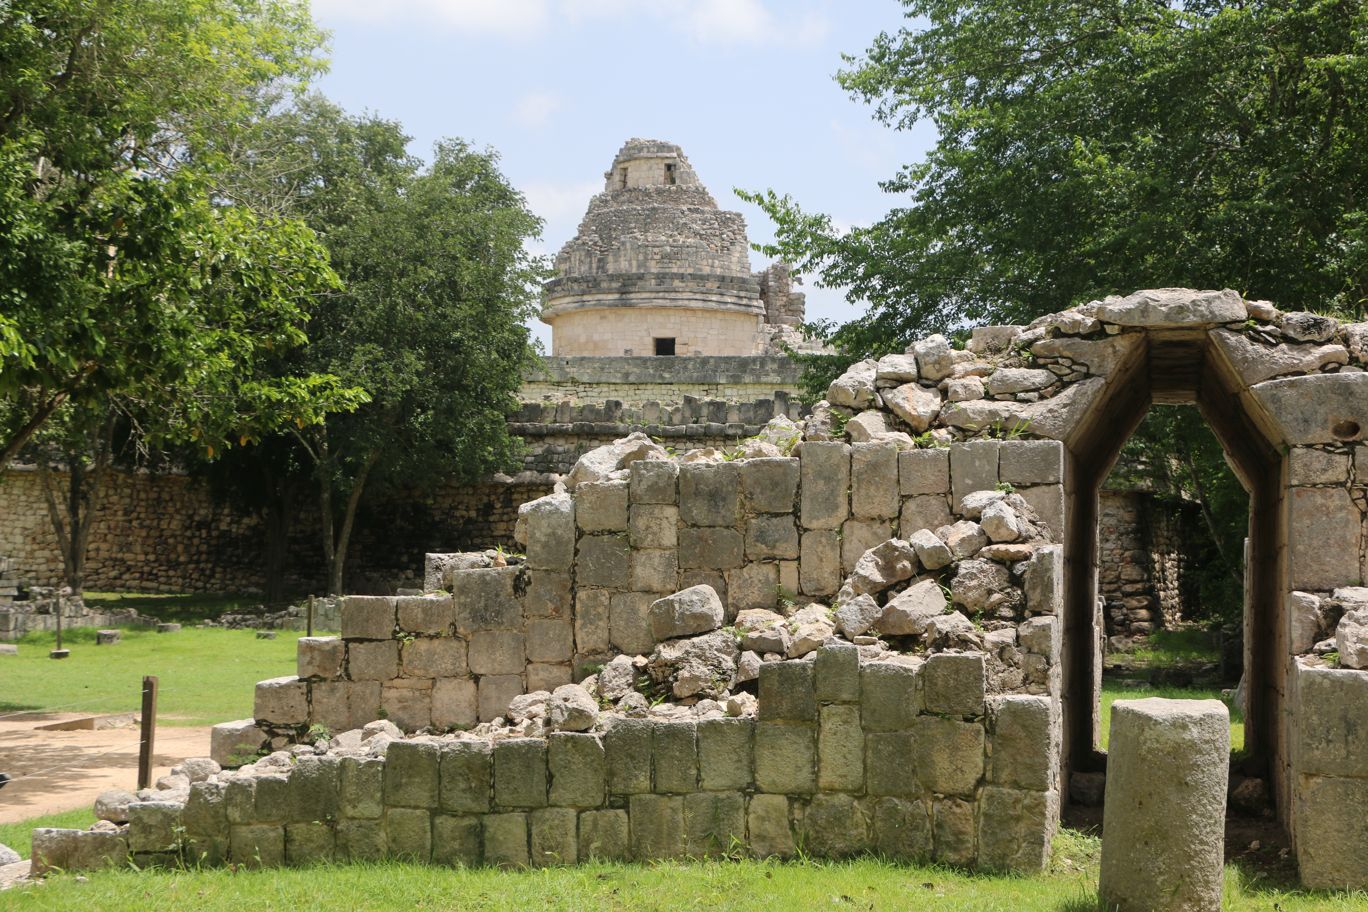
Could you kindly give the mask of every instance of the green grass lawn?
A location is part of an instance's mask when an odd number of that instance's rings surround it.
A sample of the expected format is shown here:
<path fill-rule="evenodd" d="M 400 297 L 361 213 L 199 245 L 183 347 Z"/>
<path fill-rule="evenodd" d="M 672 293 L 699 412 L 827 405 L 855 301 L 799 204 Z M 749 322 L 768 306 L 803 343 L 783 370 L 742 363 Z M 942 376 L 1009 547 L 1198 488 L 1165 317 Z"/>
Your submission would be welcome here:
<path fill-rule="evenodd" d="M 1219 689 L 1182 688 L 1176 687 L 1125 687 L 1113 680 L 1103 679 L 1100 706 L 1100 746 L 1105 749 L 1109 741 L 1111 713 L 1112 704 L 1118 699 L 1139 699 L 1153 697 L 1176 699 L 1222 699 Z M 1231 714 L 1231 753 L 1239 753 L 1244 748 L 1244 725 L 1242 715 L 1235 709 L 1227 704 Z"/>
<path fill-rule="evenodd" d="M 194 909 L 200 912 L 268 912 L 276 910 L 474 910 L 618 910 L 636 912 L 704 912 L 831 909 L 886 910 L 973 910 L 979 912 L 1078 912 L 1094 910 L 1099 848 L 1098 840 L 1065 831 L 1057 842 L 1055 859 L 1047 873 L 1030 877 L 976 875 L 938 867 L 906 866 L 873 859 L 838 862 L 709 862 L 638 865 L 601 864 L 517 872 L 454 869 L 397 864 L 364 864 L 237 872 L 224 869 L 161 872 L 107 871 L 82 876 L 53 876 L 43 885 L 3 894 L 0 907 L 29 910 L 97 909 L 106 912 L 158 909 Z M 1315 895 L 1265 884 L 1233 867 L 1226 870 L 1226 912 L 1291 912 L 1368 910 L 1368 895 Z"/>
<path fill-rule="evenodd" d="M 218 618 L 221 614 L 248 611 L 260 605 L 263 601 L 259 596 L 209 593 L 179 594 L 152 594 L 97 592 L 85 591 L 83 595 L 84 603 L 93 610 L 109 611 L 130 608 L 163 621 L 190 623 Z"/>
<path fill-rule="evenodd" d="M 275 640 L 257 640 L 253 630 L 200 629 L 187 627 L 176 634 L 159 634 L 147 628 L 124 629 L 122 642 L 111 646 L 95 646 L 93 629 L 75 629 L 64 634 L 64 645 L 72 651 L 70 657 L 60 661 L 47 658 L 55 639 L 51 633 L 33 633 L 20 640 L 18 658 L 4 658 L 0 714 L 22 710 L 45 710 L 102 713 L 135 711 L 140 707 L 141 680 L 144 675 L 159 676 L 159 722 L 169 725 L 203 725 L 252 716 L 254 682 L 295 672 L 297 632 L 279 631 Z"/>

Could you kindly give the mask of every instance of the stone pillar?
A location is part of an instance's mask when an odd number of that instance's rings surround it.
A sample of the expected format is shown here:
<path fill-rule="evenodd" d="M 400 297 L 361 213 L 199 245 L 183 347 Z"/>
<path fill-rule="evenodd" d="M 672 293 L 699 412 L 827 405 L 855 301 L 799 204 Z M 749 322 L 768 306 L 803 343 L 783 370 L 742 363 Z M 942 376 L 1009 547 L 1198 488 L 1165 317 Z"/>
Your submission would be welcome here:
<path fill-rule="evenodd" d="M 1112 711 L 1099 894 L 1104 908 L 1120 912 L 1217 912 L 1221 907 L 1226 796 L 1229 767 L 1229 715 L 1226 706 L 1217 700 L 1149 699 L 1116 701 Z"/>

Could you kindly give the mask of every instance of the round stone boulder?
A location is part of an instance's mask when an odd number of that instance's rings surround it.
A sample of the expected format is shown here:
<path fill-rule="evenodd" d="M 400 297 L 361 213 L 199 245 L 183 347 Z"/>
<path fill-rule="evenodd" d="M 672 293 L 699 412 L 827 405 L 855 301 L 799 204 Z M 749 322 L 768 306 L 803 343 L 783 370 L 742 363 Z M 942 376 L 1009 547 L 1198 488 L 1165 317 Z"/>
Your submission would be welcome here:
<path fill-rule="evenodd" d="M 1229 768 L 1229 712 L 1224 704 L 1215 700 L 1121 699 L 1113 705 L 1104 807 L 1104 823 L 1099 894 L 1104 908 L 1124 912 L 1214 912 L 1221 908 L 1226 797 Z"/>

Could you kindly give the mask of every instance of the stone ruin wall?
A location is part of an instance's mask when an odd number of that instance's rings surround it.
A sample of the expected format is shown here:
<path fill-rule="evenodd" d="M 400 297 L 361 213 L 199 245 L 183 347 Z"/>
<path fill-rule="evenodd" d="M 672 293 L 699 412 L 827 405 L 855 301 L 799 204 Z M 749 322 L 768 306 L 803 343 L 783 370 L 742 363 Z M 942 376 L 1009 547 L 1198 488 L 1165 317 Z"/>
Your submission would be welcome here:
<path fill-rule="evenodd" d="M 1100 495 L 1099 518 L 1099 595 L 1102 600 L 1106 635 L 1109 649 L 1124 650 L 1135 640 L 1184 620 L 1185 599 L 1190 596 L 1185 586 L 1184 572 L 1193 537 L 1186 504 L 1156 499 L 1146 492 L 1103 490 Z"/>
<path fill-rule="evenodd" d="M 1134 383 L 1157 384 L 1147 366 L 1176 342 L 1202 359 L 1277 451 L 1280 497 L 1255 509 L 1256 525 L 1276 522 L 1276 550 L 1250 552 L 1256 602 L 1275 594 L 1275 610 L 1245 635 L 1260 663 L 1276 731 L 1263 731 L 1279 818 L 1291 830 L 1302 881 L 1310 887 L 1368 886 L 1368 602 L 1363 457 L 1368 416 L 1368 328 L 1243 300 L 1235 293 L 1165 289 L 1103 300 L 1023 326 L 978 329 L 964 352 L 933 336 L 901 354 L 855 365 L 812 411 L 794 455 L 702 452 L 665 460 L 644 438 L 587 454 L 566 487 L 524 508 L 525 564 L 508 568 L 432 564 L 449 589 L 411 598 L 345 600 L 342 637 L 303 642 L 299 675 L 258 685 L 256 719 L 219 727 L 218 748 L 286 747 L 315 723 L 353 725 L 383 712 L 409 724 L 475 722 L 469 733 L 425 735 L 334 759 L 305 744 L 247 766 L 191 785 L 182 800 L 135 803 L 125 832 L 36 836 L 34 852 L 75 853 L 109 838 L 148 861 L 170 851 L 177 826 L 205 857 L 302 861 L 320 857 L 394 856 L 509 864 L 594 856 L 597 846 L 637 859 L 701 851 L 698 833 L 735 833 L 757 855 L 816 839 L 832 856 L 872 848 L 993 868 L 1038 869 L 1057 820 L 1061 776 L 1080 746 L 1064 736 L 1095 695 L 1077 690 L 1080 653 L 1073 612 L 1092 603 L 1069 543 L 1085 540 L 1066 524 L 1090 492 L 1075 488 L 1080 459 Z M 754 719 L 744 700 L 694 700 L 707 688 L 740 687 L 743 662 L 714 677 L 683 662 L 700 639 L 722 648 L 728 630 L 680 640 L 655 636 L 693 582 L 716 588 L 729 615 L 778 608 L 793 624 L 784 654 L 762 657 Z M 592 707 L 583 733 L 556 729 L 577 687 L 542 696 L 551 714 L 513 726 L 477 721 L 516 705 L 515 692 L 593 671 L 585 664 L 621 652 L 591 678 L 647 650 L 646 670 L 665 664 L 678 702 L 664 718 Z M 923 616 L 945 585 L 951 604 Z"/>

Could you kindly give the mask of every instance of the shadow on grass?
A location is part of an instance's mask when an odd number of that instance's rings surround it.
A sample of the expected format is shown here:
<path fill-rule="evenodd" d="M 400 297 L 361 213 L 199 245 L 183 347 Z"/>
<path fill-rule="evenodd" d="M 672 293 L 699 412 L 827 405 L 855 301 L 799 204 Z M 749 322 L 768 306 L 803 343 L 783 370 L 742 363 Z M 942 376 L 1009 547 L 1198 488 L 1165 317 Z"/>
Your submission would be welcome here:
<path fill-rule="evenodd" d="M 87 606 L 95 610 L 111 611 L 130 608 L 163 622 L 191 623 L 216 619 L 223 614 L 260 610 L 264 603 L 260 597 L 247 594 L 219 593 L 202 593 L 167 595 L 127 593 L 88 592 L 83 596 Z M 271 607 L 277 610 L 286 606 L 282 604 Z"/>

